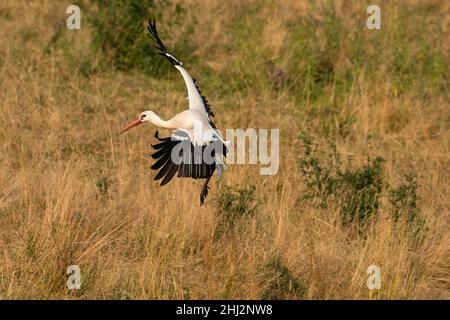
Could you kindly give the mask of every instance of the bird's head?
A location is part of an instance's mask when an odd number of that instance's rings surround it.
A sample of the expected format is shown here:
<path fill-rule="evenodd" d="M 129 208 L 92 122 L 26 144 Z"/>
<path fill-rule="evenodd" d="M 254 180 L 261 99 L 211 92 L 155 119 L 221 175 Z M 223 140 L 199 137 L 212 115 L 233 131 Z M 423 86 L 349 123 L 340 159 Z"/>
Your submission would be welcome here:
<path fill-rule="evenodd" d="M 140 113 L 138 117 L 127 125 L 121 132 L 122 133 L 123 133 L 134 127 L 139 125 L 145 122 L 152 122 L 152 121 L 156 116 L 156 114 L 152 111 L 145 111 L 141 113 Z"/>

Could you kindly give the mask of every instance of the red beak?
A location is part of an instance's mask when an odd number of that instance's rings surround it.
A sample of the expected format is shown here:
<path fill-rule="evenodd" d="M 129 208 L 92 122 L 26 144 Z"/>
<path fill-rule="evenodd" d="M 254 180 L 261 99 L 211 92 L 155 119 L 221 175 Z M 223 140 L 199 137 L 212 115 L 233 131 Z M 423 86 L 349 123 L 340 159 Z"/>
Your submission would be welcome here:
<path fill-rule="evenodd" d="M 136 126 L 137 126 L 143 123 L 140 118 L 137 118 L 137 119 L 131 122 L 120 132 L 121 134 Z"/>

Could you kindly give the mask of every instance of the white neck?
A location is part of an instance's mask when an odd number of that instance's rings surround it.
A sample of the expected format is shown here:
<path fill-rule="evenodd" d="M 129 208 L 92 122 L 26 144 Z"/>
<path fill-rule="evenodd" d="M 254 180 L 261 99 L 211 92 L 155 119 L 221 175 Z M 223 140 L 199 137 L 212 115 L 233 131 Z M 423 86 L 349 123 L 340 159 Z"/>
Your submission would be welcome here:
<path fill-rule="evenodd" d="M 161 119 L 158 115 L 154 114 L 155 115 L 148 119 L 148 121 L 158 127 L 170 129 L 174 129 L 174 127 L 171 120 L 166 121 Z"/>

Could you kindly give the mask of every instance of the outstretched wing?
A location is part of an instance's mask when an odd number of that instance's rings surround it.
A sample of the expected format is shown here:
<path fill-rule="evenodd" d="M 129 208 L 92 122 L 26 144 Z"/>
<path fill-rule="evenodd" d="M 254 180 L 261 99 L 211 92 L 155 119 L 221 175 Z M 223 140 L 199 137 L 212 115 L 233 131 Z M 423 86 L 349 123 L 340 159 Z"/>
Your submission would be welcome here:
<path fill-rule="evenodd" d="M 180 72 L 185 82 L 187 89 L 188 93 L 189 105 L 189 109 L 193 109 L 198 110 L 205 113 L 208 118 L 215 117 L 205 96 L 202 96 L 200 91 L 196 83 L 196 80 L 192 78 L 188 72 L 182 67 L 182 62 L 177 59 L 171 54 L 168 51 L 161 39 L 159 38 L 156 27 L 156 18 L 152 21 L 150 20 L 147 27 L 153 39 L 156 43 L 156 48 L 160 51 L 159 54 L 167 58 L 169 62 L 177 68 Z"/>
<path fill-rule="evenodd" d="M 150 156 L 157 161 L 152 165 L 151 169 L 155 170 L 159 170 L 154 179 L 155 180 L 162 180 L 160 186 L 167 184 L 178 172 L 178 177 L 188 177 L 196 179 L 203 179 L 211 177 L 216 168 L 222 164 L 217 162 L 217 156 L 225 156 L 227 151 L 226 146 L 224 146 L 220 140 L 213 140 L 208 142 L 203 145 L 194 145 L 190 139 L 188 134 L 182 131 L 178 131 L 170 137 L 160 138 L 157 131 L 155 135 L 159 142 L 151 147 L 156 151 Z"/>

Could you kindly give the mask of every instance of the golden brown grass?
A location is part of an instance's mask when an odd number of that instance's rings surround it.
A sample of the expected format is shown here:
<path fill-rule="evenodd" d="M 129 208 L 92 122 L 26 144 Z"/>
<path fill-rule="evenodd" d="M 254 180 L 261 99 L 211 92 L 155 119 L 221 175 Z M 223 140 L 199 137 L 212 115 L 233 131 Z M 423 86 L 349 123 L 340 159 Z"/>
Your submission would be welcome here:
<path fill-rule="evenodd" d="M 434 93 L 418 98 L 412 91 L 396 95 L 392 79 L 383 75 L 383 65 L 377 75 L 379 80 L 375 86 L 366 82 L 363 73 L 354 83 L 337 116 L 349 114 L 354 118 L 346 135 L 321 136 L 320 129 L 327 114 L 325 103 L 312 113 L 312 103 L 307 101 L 303 109 L 297 108 L 288 91 L 277 93 L 254 90 L 230 98 L 215 96 L 213 92 L 205 92 L 211 100 L 220 128 L 281 128 L 281 162 L 279 174 L 272 176 L 259 176 L 258 167 L 249 165 L 232 166 L 224 178 L 214 180 L 205 207 L 198 207 L 199 181 L 177 180 L 162 188 L 154 182 L 147 155 L 155 128 L 141 127 L 119 137 L 119 129 L 142 110 L 151 109 L 167 118 L 186 107 L 179 77 L 158 80 L 136 73 L 123 73 L 109 70 L 84 78 L 70 59 L 88 50 L 89 26 L 65 34 L 70 49 L 46 48 L 69 2 L 15 0 L 0 4 L 0 105 L 1 111 L 0 156 L 0 298 L 7 299 L 101 299 L 114 298 L 165 299 L 262 298 L 278 287 L 278 298 L 329 299 L 393 299 L 450 298 L 449 169 L 449 97 Z M 355 236 L 339 223 L 340 205 L 333 201 L 325 210 L 302 198 L 306 185 L 298 169 L 298 133 L 301 129 L 308 131 L 320 142 L 332 137 L 340 154 L 353 156 L 355 167 L 364 162 L 368 155 L 385 157 L 384 180 L 391 185 L 401 185 L 403 175 L 412 172 L 418 174 L 420 215 L 426 220 L 428 229 L 422 231 L 425 240 L 419 245 L 409 246 L 407 230 L 395 234 L 386 193 L 381 200 L 381 206 L 364 236 Z M 189 5 L 207 7 L 197 13 L 205 28 L 198 26 L 193 38 L 199 49 L 193 54 L 201 56 L 217 43 L 231 41 L 226 31 L 228 21 L 237 13 L 237 4 L 204 0 Z M 219 184 L 240 187 L 256 185 L 257 209 L 255 214 L 238 221 L 239 225 L 217 237 Z M 285 1 L 261 12 L 263 18 L 271 16 L 261 44 L 277 58 L 290 32 L 282 21 L 294 21 L 297 16 L 317 14 L 305 1 Z M 66 290 L 66 269 L 71 264 L 80 265 L 83 280 L 81 290 Z M 382 273 L 382 290 L 368 291 L 366 268 L 372 264 L 380 265 Z M 361 2 L 338 1 L 334 5 L 339 14 L 359 12 L 365 17 L 365 5 Z M 213 69 L 222 70 L 230 55 L 215 54 L 205 62 Z M 442 9 L 441 26 L 448 32 L 448 4 L 432 2 Z M 386 0 L 383 15 L 388 21 L 394 7 Z M 448 57 L 448 39 L 441 39 L 442 52 Z M 344 46 L 336 65 L 347 63 Z M 425 6 L 423 1 L 408 1 L 407 6 Z M 333 100 L 334 88 L 329 87 L 326 99 Z M 356 22 L 344 19 L 345 23 L 357 27 Z"/>

